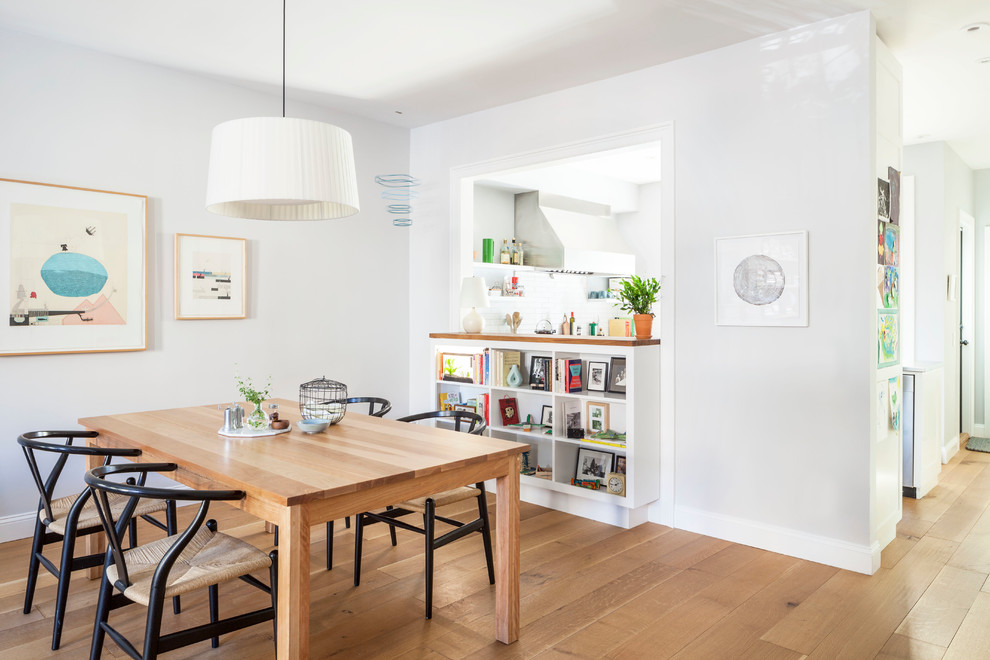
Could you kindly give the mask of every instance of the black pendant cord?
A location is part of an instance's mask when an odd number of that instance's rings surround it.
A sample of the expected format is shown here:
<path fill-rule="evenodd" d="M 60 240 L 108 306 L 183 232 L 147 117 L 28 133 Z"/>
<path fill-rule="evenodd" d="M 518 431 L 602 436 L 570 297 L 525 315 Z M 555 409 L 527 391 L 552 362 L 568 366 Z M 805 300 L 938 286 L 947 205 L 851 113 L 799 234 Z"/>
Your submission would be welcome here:
<path fill-rule="evenodd" d="M 286 63 L 286 4 L 287 0 L 283 0 L 283 23 L 282 46 L 282 97 L 282 118 L 285 118 L 285 105 L 286 85 L 285 81 Z"/>

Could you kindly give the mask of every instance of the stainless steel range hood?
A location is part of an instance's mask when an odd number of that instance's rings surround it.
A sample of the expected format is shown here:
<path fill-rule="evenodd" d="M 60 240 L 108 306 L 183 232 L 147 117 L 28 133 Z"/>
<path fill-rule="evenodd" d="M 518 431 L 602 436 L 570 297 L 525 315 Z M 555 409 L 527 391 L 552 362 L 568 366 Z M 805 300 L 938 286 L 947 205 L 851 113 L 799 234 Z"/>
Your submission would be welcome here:
<path fill-rule="evenodd" d="M 551 271 L 570 273 L 629 275 L 635 272 L 635 256 L 619 233 L 618 226 L 608 206 L 539 192 L 539 191 L 515 194 L 515 236 L 524 244 L 526 264 Z"/>

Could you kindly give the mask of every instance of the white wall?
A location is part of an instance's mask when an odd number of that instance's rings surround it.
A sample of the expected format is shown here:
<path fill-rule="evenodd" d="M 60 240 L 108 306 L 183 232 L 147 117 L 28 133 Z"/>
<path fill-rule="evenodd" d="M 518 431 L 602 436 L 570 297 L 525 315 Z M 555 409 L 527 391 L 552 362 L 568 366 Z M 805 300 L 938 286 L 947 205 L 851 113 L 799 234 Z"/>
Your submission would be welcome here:
<path fill-rule="evenodd" d="M 148 195 L 148 351 L 128 353 L 0 357 L 0 399 L 4 404 L 0 435 L 0 541 L 12 537 L 16 522 L 38 502 L 15 437 L 31 429 L 74 428 L 79 417 L 108 413 L 229 401 L 237 395 L 233 379 L 236 362 L 242 374 L 262 381 L 271 374 L 275 395 L 297 399 L 299 384 L 324 375 L 347 383 L 352 394 L 388 397 L 400 413 L 407 409 L 408 261 L 408 229 L 393 228 L 373 179 L 376 174 L 408 170 L 408 130 L 288 101 L 288 114 L 329 121 L 353 133 L 362 213 L 340 221 L 271 223 L 218 217 L 204 210 L 210 131 L 219 122 L 237 117 L 278 114 L 280 98 L 213 81 L 11 32 L 0 32 L 0 177 Z M 247 320 L 175 322 L 173 312 L 173 242 L 176 231 L 248 238 L 249 299 Z"/>
<path fill-rule="evenodd" d="M 907 146 L 904 151 L 904 174 L 915 175 L 916 205 L 915 219 L 916 233 L 916 356 L 918 360 L 944 363 L 944 435 L 943 462 L 947 460 L 958 451 L 959 423 L 959 324 L 958 301 L 949 301 L 947 294 L 947 277 L 958 272 L 959 210 L 973 214 L 973 172 L 945 142 Z"/>
<path fill-rule="evenodd" d="M 666 281 L 661 313 L 673 315 L 676 327 L 675 386 L 675 433 L 663 442 L 676 442 L 675 525 L 868 572 L 874 555 L 870 545 L 870 382 L 876 347 L 872 282 L 875 276 L 875 182 L 871 158 L 871 19 L 865 12 L 763 38 L 648 69 L 412 130 L 411 170 L 427 182 L 423 201 L 430 217 L 411 238 L 410 291 L 451 291 L 452 266 L 430 256 L 448 249 L 459 210 L 451 207 L 450 169 L 672 122 L 676 123 L 676 274 Z M 713 239 L 717 237 L 807 228 L 810 236 L 810 326 L 806 328 L 716 327 L 713 321 Z M 421 298 L 410 314 L 411 386 L 420 388 L 430 367 L 426 338 L 429 331 L 449 330 L 450 295 Z"/>

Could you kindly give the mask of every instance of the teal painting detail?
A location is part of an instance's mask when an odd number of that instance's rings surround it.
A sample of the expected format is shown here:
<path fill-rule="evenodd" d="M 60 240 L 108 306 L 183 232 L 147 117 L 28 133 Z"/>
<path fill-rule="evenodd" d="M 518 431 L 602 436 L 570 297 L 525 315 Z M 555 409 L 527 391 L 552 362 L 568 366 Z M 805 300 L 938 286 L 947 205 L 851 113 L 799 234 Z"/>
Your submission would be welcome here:
<path fill-rule="evenodd" d="M 83 297 L 99 293 L 103 288 L 108 278 L 108 274 L 104 266 L 97 260 L 86 255 L 72 252 L 60 252 L 53 255 L 43 264 L 40 274 L 45 283 L 52 292 L 58 295 L 68 297 Z"/>

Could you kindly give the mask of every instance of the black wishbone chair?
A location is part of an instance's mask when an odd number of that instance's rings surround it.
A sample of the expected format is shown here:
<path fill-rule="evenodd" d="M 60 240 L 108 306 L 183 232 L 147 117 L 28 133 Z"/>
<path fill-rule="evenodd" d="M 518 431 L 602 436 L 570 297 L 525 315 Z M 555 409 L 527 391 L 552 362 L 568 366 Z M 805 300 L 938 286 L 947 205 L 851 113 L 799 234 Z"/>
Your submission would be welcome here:
<path fill-rule="evenodd" d="M 90 497 L 90 489 L 85 487 L 80 494 L 52 499 L 57 482 L 70 455 L 105 457 L 104 465 L 108 465 L 113 457 L 133 458 L 142 455 L 139 449 L 99 448 L 72 444 L 73 440 L 98 437 L 95 431 L 68 430 L 64 431 L 35 431 L 22 434 L 18 438 L 40 496 L 26 584 L 24 614 L 31 613 L 39 569 L 42 565 L 58 580 L 51 650 L 58 650 L 63 626 L 71 572 L 99 566 L 104 562 L 104 552 L 74 558 L 76 538 L 102 531 L 97 509 Z M 170 534 L 175 533 L 175 502 L 155 500 L 139 502 L 129 528 L 129 538 L 131 546 L 137 545 L 137 516 L 141 517 Z M 56 453 L 57 457 L 47 477 L 43 479 L 38 465 L 36 452 Z M 62 542 L 60 563 L 58 569 L 43 553 L 45 545 Z M 165 510 L 167 522 L 164 524 L 147 514 Z M 177 614 L 180 609 L 179 598 L 174 598 L 173 609 Z M 122 508 L 124 503 L 116 498 L 110 505 Z M 48 442 L 64 438 L 64 443 Z"/>
<path fill-rule="evenodd" d="M 439 548 L 474 532 L 481 533 L 485 553 L 490 584 L 495 583 L 491 538 L 485 486 L 483 481 L 472 487 L 467 486 L 403 502 L 378 513 L 366 512 L 356 516 L 355 539 L 354 585 L 359 587 L 360 579 L 364 525 L 376 523 L 384 523 L 390 526 L 392 545 L 396 545 L 395 527 L 422 534 L 425 540 L 426 618 L 432 619 L 434 552 Z M 480 436 L 487 426 L 480 415 L 465 411 L 432 411 L 399 418 L 398 421 L 413 422 L 424 420 L 445 420 L 453 423 L 454 430 Z M 438 515 L 436 511 L 438 507 L 460 502 L 471 498 L 477 498 L 478 518 L 466 523 Z M 423 528 L 417 527 L 397 518 L 415 513 L 423 516 Z M 455 528 L 437 538 L 435 534 L 437 520 Z"/>
<path fill-rule="evenodd" d="M 242 540 L 216 532 L 216 521 L 206 519 L 210 502 L 244 499 L 245 493 L 239 490 L 181 490 L 144 486 L 148 472 L 174 472 L 178 466 L 173 463 L 98 466 L 86 473 L 85 480 L 92 490 L 109 544 L 100 590 L 90 656 L 91 660 L 99 660 L 107 633 L 133 659 L 152 660 L 162 653 L 212 638 L 212 648 L 218 648 L 220 635 L 270 620 L 275 622 L 277 598 L 277 550 L 267 553 Z M 169 499 L 201 502 L 190 525 L 180 534 L 124 551 L 121 538 L 140 499 Z M 165 598 L 205 588 L 209 590 L 210 623 L 162 635 L 161 626 Z M 218 616 L 218 584 L 239 578 L 270 595 L 270 606 L 221 620 Z M 143 649 L 141 653 L 118 631 L 108 624 L 109 612 L 134 602 L 147 607 Z M 105 477 L 138 474 L 137 484 L 119 483 Z M 269 570 L 270 588 L 249 574 L 260 569 Z M 115 495 L 127 498 L 127 503 L 118 515 L 109 500 Z"/>
<path fill-rule="evenodd" d="M 387 399 L 375 397 L 350 397 L 343 402 L 349 406 L 352 404 L 368 404 L 368 415 L 378 417 L 384 417 L 384 415 L 391 411 L 391 403 Z M 326 523 L 326 567 L 328 571 L 332 570 L 333 548 L 334 520 L 331 520 Z M 274 531 L 275 535 L 274 544 L 278 546 L 278 529 L 276 525 Z M 345 528 L 351 528 L 350 517 L 345 518 Z M 394 546 L 395 543 L 395 534 L 394 529 L 391 532 Z"/>

